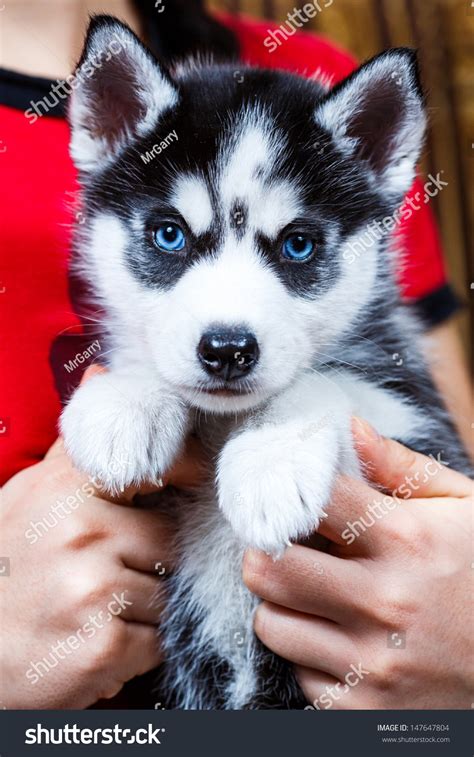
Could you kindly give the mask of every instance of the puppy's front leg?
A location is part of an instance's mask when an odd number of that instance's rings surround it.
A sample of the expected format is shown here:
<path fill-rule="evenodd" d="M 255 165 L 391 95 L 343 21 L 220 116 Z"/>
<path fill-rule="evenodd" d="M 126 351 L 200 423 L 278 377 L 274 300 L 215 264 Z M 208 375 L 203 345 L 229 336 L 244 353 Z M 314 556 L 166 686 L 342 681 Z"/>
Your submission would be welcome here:
<path fill-rule="evenodd" d="M 256 423 L 249 424 L 245 430 L 229 440 L 223 449 L 218 464 L 218 490 L 220 507 L 243 543 L 263 550 L 276 556 L 280 555 L 288 544 L 310 534 L 317 526 L 328 503 L 335 475 L 338 470 L 358 474 L 358 465 L 351 441 L 350 428 L 351 402 L 345 393 L 328 377 L 307 375 L 273 402 Z"/>
<path fill-rule="evenodd" d="M 161 387 L 157 378 L 137 371 L 112 371 L 94 376 L 86 383 L 79 387 L 62 413 L 60 425 L 66 448 L 76 466 L 98 481 L 106 490 L 117 492 L 128 486 L 158 480 L 171 466 L 184 442 L 188 421 L 188 411 L 182 401 Z"/>

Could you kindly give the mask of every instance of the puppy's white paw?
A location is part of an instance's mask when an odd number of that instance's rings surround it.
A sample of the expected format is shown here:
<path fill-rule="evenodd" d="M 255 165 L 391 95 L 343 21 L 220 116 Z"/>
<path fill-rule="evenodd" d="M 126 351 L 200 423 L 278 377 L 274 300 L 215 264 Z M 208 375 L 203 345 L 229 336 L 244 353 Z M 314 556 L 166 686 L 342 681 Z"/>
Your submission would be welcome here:
<path fill-rule="evenodd" d="M 172 396 L 158 393 L 155 387 L 135 381 L 129 377 L 109 373 L 95 376 L 77 390 L 62 413 L 60 425 L 66 448 L 76 466 L 89 475 L 107 491 L 118 492 L 128 486 L 158 480 L 171 466 L 183 442 L 186 432 L 187 412 L 180 400 Z"/>
<path fill-rule="evenodd" d="M 310 438 L 304 438 L 300 431 L 284 426 L 267 426 L 244 432 L 227 443 L 222 452 L 218 466 L 218 490 L 220 507 L 237 534 L 246 545 L 258 548 L 276 557 L 280 556 L 289 544 L 308 535 L 316 529 L 327 505 L 336 470 L 338 447 L 336 429 L 327 428 Z"/>

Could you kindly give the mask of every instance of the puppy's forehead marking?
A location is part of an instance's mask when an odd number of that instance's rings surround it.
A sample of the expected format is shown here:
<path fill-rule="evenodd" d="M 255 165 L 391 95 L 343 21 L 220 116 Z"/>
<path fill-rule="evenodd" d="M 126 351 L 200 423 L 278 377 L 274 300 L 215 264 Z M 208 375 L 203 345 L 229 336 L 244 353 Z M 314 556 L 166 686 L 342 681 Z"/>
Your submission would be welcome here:
<path fill-rule="evenodd" d="M 205 181 L 200 176 L 190 175 L 182 175 L 178 180 L 171 197 L 171 201 L 176 209 L 186 221 L 194 234 L 201 234 L 206 232 L 210 228 L 213 218 L 213 212 L 211 200 Z"/>
<path fill-rule="evenodd" d="M 221 202 L 231 230 L 239 239 L 249 230 L 263 233 L 273 239 L 282 228 L 301 213 L 298 188 L 289 181 L 272 177 L 285 145 L 284 136 L 276 133 L 270 117 L 258 112 L 244 114 L 240 130 L 227 146 L 219 185 Z"/>
<path fill-rule="evenodd" d="M 262 233 L 271 238 L 275 238 L 280 230 L 300 214 L 301 208 L 298 187 L 288 179 L 276 178 L 274 169 L 278 167 L 278 161 L 285 146 L 284 135 L 276 133 L 271 120 L 264 113 L 247 111 L 242 114 L 241 122 L 223 148 L 212 176 L 217 195 L 212 200 L 209 188 L 204 178 L 198 174 L 183 174 L 177 178 L 170 197 L 171 203 L 184 218 L 195 235 L 207 233 L 217 221 L 218 217 L 223 218 L 228 231 L 240 240 L 248 233 Z M 218 209 L 212 206 L 217 202 Z"/>
<path fill-rule="evenodd" d="M 227 162 L 222 173 L 220 185 L 222 199 L 228 208 L 238 196 L 251 196 L 257 177 L 265 173 L 273 162 L 274 152 L 272 148 L 270 135 L 260 125 L 252 123 L 242 129 L 240 136 L 230 144 L 227 156 Z"/>
<path fill-rule="evenodd" d="M 278 233 L 282 229 L 301 214 L 301 207 L 298 188 L 291 181 L 279 180 L 265 185 L 262 190 L 253 210 L 251 222 L 254 227 L 271 239 L 275 237 Z"/>

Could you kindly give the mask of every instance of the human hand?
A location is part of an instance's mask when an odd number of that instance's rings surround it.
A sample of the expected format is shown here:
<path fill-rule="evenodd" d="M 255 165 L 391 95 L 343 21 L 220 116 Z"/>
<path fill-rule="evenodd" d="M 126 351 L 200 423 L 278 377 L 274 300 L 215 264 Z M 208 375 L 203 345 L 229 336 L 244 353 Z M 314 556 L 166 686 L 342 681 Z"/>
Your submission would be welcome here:
<path fill-rule="evenodd" d="M 473 569 L 471 540 L 472 482 L 466 477 L 391 440 L 380 438 L 367 423 L 355 420 L 354 436 L 359 455 L 373 481 L 393 496 L 386 496 L 362 481 L 339 479 L 327 516 L 318 530 L 332 542 L 328 554 L 301 545 L 288 548 L 279 563 L 259 552 L 249 551 L 244 558 L 243 575 L 249 589 L 264 600 L 255 612 L 255 631 L 267 647 L 295 664 L 297 677 L 309 702 L 318 709 L 471 708 L 474 686 L 471 598 Z"/>
<path fill-rule="evenodd" d="M 59 439 L 41 462 L 15 475 L 2 489 L 0 508 L 2 524 L 0 554 L 9 556 L 3 564 L 4 576 L 0 583 L 1 622 L 0 629 L 0 706 L 11 708 L 85 708 L 100 699 L 114 696 L 126 681 L 157 666 L 161 659 L 156 628 L 161 608 L 159 577 L 171 567 L 172 524 L 158 513 L 128 506 L 133 491 L 125 492 L 120 503 L 107 500 L 87 477 L 75 470 Z M 193 483 L 199 470 L 195 451 L 167 477 L 167 482 L 181 487 Z"/>

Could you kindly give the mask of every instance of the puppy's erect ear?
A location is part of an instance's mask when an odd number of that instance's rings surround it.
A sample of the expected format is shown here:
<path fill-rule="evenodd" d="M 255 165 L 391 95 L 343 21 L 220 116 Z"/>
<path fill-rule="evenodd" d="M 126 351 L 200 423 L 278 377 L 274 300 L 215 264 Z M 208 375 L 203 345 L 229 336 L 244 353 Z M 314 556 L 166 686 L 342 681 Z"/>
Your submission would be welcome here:
<path fill-rule="evenodd" d="M 93 171 L 102 167 L 119 152 L 122 147 L 153 128 L 164 111 L 174 106 L 178 100 L 177 90 L 169 76 L 129 28 L 117 20 L 107 16 L 94 16 L 90 23 L 83 53 L 75 74 L 69 106 L 69 118 L 72 130 L 71 145 L 71 154 L 78 168 L 84 171 Z"/>
<path fill-rule="evenodd" d="M 315 121 L 332 135 L 338 147 L 347 155 L 362 160 L 371 171 L 381 191 L 396 195 L 403 195 L 409 188 L 415 175 L 417 162 L 421 151 L 426 123 L 423 95 L 419 83 L 416 53 L 408 48 L 398 48 L 386 52 L 372 59 L 352 75 L 334 88 L 317 108 Z"/>

